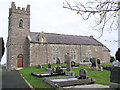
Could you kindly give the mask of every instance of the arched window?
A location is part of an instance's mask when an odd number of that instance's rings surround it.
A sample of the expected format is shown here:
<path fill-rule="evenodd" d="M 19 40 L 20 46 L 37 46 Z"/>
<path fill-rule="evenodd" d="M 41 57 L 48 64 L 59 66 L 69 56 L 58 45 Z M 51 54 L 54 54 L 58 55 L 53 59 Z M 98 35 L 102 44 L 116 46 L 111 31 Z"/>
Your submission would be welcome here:
<path fill-rule="evenodd" d="M 21 18 L 19 22 L 19 27 L 22 28 L 23 28 L 23 20 Z"/>
<path fill-rule="evenodd" d="M 54 48 L 53 51 L 53 59 L 56 60 L 57 60 L 58 56 L 58 52 L 59 53 L 57 48 Z"/>
<path fill-rule="evenodd" d="M 86 53 L 86 57 L 91 58 L 92 56 L 92 51 L 90 47 L 87 47 Z"/>
<path fill-rule="evenodd" d="M 71 49 L 70 53 L 71 51 L 71 58 L 72 60 L 76 60 L 77 56 L 76 58 L 76 51 L 73 49 Z"/>

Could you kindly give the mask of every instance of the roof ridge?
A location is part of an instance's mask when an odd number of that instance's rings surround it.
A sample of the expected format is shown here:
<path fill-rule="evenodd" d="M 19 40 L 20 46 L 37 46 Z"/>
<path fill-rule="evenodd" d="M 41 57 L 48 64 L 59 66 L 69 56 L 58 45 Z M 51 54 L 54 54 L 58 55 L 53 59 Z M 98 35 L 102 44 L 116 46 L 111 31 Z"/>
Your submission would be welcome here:
<path fill-rule="evenodd" d="M 88 37 L 89 39 L 89 36 L 76 35 L 69 34 L 65 34 L 53 33 L 44 32 L 44 34 L 49 34 L 56 35 L 60 35 L 71 36 L 84 37 Z M 42 33 L 40 32 L 29 32 L 32 33 Z"/>

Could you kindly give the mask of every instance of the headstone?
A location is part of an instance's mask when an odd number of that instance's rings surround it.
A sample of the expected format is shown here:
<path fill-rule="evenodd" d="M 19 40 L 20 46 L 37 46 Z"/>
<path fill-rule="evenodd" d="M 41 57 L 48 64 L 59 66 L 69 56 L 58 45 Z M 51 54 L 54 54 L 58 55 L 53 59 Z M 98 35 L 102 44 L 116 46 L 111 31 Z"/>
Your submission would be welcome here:
<path fill-rule="evenodd" d="M 48 68 L 45 70 L 49 71 L 52 71 L 51 64 L 48 64 Z"/>
<path fill-rule="evenodd" d="M 103 71 L 103 67 L 101 67 L 100 63 L 100 59 L 95 60 L 97 59 L 93 57 L 92 59 L 91 57 L 91 62 L 92 64 L 90 68 L 89 66 L 89 69 L 94 70 Z"/>
<path fill-rule="evenodd" d="M 68 52 L 66 59 L 67 69 L 67 71 L 71 71 L 71 60 Z"/>
<path fill-rule="evenodd" d="M 97 64 L 101 65 L 99 64 L 101 64 L 100 59 L 97 59 Z"/>
<path fill-rule="evenodd" d="M 90 58 L 86 57 L 85 60 L 85 62 L 89 62 L 90 60 Z"/>
<path fill-rule="evenodd" d="M 79 79 L 87 79 L 88 77 L 88 73 L 85 69 L 81 69 L 79 72 Z"/>
<path fill-rule="evenodd" d="M 92 66 L 90 67 L 96 67 L 96 59 L 94 57 L 92 58 L 91 59 Z"/>
<path fill-rule="evenodd" d="M 60 59 L 58 58 L 57 57 L 56 64 L 60 64 Z"/>
<path fill-rule="evenodd" d="M 99 69 L 102 70 L 100 63 L 101 65 L 100 60 L 100 59 L 97 59 L 97 64 Z"/>
<path fill-rule="evenodd" d="M 48 64 L 48 68 L 51 68 L 51 64 Z"/>
<path fill-rule="evenodd" d="M 72 68 L 74 65 L 75 67 L 75 62 L 73 60 L 71 63 Z"/>
<path fill-rule="evenodd" d="M 68 52 L 66 59 L 67 68 L 65 74 L 66 75 L 71 76 L 75 76 L 73 75 L 76 73 L 72 72 L 71 65 L 71 59 L 69 55 L 69 54 Z"/>
<path fill-rule="evenodd" d="M 92 57 L 91 59 L 90 57 L 90 63 L 91 61 Z"/>
<path fill-rule="evenodd" d="M 56 73 L 62 73 L 64 71 L 59 67 L 56 68 Z"/>
<path fill-rule="evenodd" d="M 85 62 L 85 60 L 82 61 Z"/>
<path fill-rule="evenodd" d="M 38 65 L 38 68 L 41 69 L 43 67 L 40 65 Z"/>

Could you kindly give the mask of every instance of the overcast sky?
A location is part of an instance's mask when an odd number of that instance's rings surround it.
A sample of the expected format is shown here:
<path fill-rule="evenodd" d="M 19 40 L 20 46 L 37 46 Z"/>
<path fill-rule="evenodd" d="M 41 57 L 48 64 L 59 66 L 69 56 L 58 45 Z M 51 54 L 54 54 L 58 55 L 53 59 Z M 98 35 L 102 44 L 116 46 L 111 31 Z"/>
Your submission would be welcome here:
<path fill-rule="evenodd" d="M 91 25 L 94 21 L 91 19 L 88 21 L 84 21 L 81 16 L 77 14 L 78 13 L 64 8 L 63 7 L 63 2 L 65 2 L 65 0 L 0 0 L 0 33 L 0 37 L 3 37 L 5 41 L 5 45 L 6 44 L 8 33 L 8 21 L 9 9 L 11 6 L 11 2 L 15 2 L 17 8 L 18 7 L 25 7 L 26 9 L 27 4 L 30 4 L 31 6 L 31 20 L 30 31 L 33 32 L 42 32 L 40 31 L 51 33 L 67 34 L 74 35 L 82 35 L 87 36 L 94 35 L 94 39 L 95 38 L 99 37 L 100 33 L 101 32 L 94 31 L 92 30 Z M 118 34 L 117 30 L 113 30 L 112 32 L 105 31 L 103 35 L 99 40 L 100 41 L 105 45 L 111 50 L 111 55 L 114 55 L 118 47 L 118 43 L 113 41 L 118 39 Z M 6 62 L 6 53 L 5 53 L 3 58 L 2 59 L 2 64 Z M 80 1 L 82 0 L 78 0 L 76 1 Z M 111 41 L 113 42 L 110 42 Z"/>

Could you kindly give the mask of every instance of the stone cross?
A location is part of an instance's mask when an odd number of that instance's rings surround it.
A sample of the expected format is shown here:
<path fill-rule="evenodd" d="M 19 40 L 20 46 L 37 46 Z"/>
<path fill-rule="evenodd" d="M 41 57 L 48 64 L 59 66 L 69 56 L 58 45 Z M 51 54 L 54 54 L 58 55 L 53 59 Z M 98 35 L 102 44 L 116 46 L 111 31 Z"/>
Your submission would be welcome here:
<path fill-rule="evenodd" d="M 69 55 L 69 53 L 67 53 L 66 60 L 67 67 L 67 71 L 72 71 L 71 68 L 71 59 Z"/>

